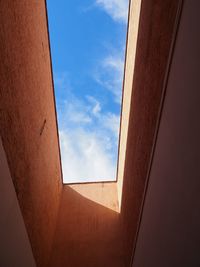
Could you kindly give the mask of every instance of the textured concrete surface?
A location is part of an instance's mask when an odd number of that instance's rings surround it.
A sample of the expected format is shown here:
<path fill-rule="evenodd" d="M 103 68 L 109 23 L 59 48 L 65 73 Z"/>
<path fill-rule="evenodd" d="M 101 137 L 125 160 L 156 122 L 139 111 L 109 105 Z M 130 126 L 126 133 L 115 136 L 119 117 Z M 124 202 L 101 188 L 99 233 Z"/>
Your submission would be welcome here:
<path fill-rule="evenodd" d="M 200 106 L 200 77 L 199 73 L 200 67 L 200 30 L 199 26 L 200 22 L 200 18 L 199 14 L 200 4 L 199 0 L 185 0 L 184 4 L 171 67 L 163 110 L 158 135 L 148 186 L 134 260 L 134 267 L 152 266 L 163 267 L 193 267 L 200 266 L 200 166 L 200 126 L 199 122 Z"/>
<path fill-rule="evenodd" d="M 71 187 L 66 185 L 64 186 L 62 196 L 53 248 L 49 264 L 50 267 L 58 266 L 56 267 L 70 266 L 77 267 L 81 266 L 94 267 L 103 267 L 101 266 L 109 267 L 113 266 L 118 267 L 128 266 L 125 263 L 125 252 L 122 227 L 120 214 L 115 210 L 117 203 L 112 202 L 117 199 L 117 187 L 116 183 L 111 183 L 105 184 L 100 184 L 76 185 Z"/>
<path fill-rule="evenodd" d="M 174 1 L 168 0 L 164 1 L 160 0 L 147 0 L 142 2 L 137 45 L 133 83 L 133 88 L 130 113 L 128 134 L 126 155 L 122 195 L 121 212 L 127 233 L 127 252 L 131 257 L 134 239 L 137 228 L 139 215 L 144 192 L 145 185 L 154 137 L 155 130 L 159 112 L 159 108 L 162 96 L 164 80 L 173 33 L 174 26 L 179 0 Z"/>
<path fill-rule="evenodd" d="M 31 1 L 23 0 L 18 1 L 8 0 L 6 1 L 0 1 L 0 112 L 0 132 L 7 157 L 11 174 L 15 187 L 17 195 L 33 250 L 34 255 L 39 266 L 44 266 L 48 259 L 53 238 L 61 189 L 61 177 L 55 115 L 51 72 L 46 20 L 45 5 L 45 1 L 29 0 Z"/>

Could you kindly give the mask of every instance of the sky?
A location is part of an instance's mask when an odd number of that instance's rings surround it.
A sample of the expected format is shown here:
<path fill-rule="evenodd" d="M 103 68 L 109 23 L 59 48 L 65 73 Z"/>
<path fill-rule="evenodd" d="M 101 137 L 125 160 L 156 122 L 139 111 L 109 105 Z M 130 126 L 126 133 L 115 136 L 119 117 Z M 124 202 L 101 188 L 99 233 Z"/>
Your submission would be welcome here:
<path fill-rule="evenodd" d="M 47 0 L 47 4 L 50 38 L 55 93 L 58 122 L 63 178 L 63 183 L 72 183 L 106 181 L 112 181 L 116 180 L 117 161 L 122 89 L 126 40 L 127 23 L 128 13 L 128 0 L 73 0 L 69 1 L 63 0 Z"/>

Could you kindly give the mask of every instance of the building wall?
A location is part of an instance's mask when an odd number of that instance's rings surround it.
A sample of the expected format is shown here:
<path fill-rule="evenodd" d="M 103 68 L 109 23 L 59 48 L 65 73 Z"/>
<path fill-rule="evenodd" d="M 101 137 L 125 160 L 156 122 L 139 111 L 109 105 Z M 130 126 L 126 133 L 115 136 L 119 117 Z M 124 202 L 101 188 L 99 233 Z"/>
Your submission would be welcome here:
<path fill-rule="evenodd" d="M 55 228 L 60 196 L 62 187 L 57 134 L 50 59 L 46 17 L 45 1 L 41 0 L 22 0 L 18 1 L 8 0 L 6 1 L 0 1 L 0 133 L 5 150 L 11 174 L 27 230 L 31 243 L 34 255 L 38 266 L 45 266 L 50 254 Z"/>
<path fill-rule="evenodd" d="M 1 213 L 0 220 L 0 266 L 5 267 L 36 267 L 32 252 L 30 243 L 28 238 L 23 219 L 21 213 L 16 195 L 11 176 L 9 170 L 5 153 L 0 138 L 0 204 L 0 215 Z"/>
<path fill-rule="evenodd" d="M 113 266 L 118 267 L 125 267 L 130 265 L 126 265 L 126 251 L 124 245 L 124 235 L 121 221 L 121 217 L 118 211 L 118 204 L 117 183 L 96 183 L 90 184 L 69 186 L 65 185 L 63 189 L 61 202 L 53 248 L 49 264 L 50 267 L 60 267 L 69 266 L 78 267 L 82 266 L 93 267 L 109 267 Z"/>
<path fill-rule="evenodd" d="M 134 259 L 133 266 L 136 267 L 142 266 L 173 267 L 200 266 L 200 232 L 199 228 L 200 224 L 200 136 L 200 125 L 199 121 L 200 107 L 200 77 L 199 73 L 200 67 L 200 30 L 199 26 L 200 22 L 199 12 L 200 8 L 200 2 L 197 0 L 185 0 L 172 62 L 169 77 L 155 151 L 144 206 Z"/>
<path fill-rule="evenodd" d="M 127 238 L 127 246 L 126 250 L 130 258 L 132 253 L 132 249 L 137 229 L 141 206 L 143 198 L 148 171 L 149 164 L 151 157 L 152 148 L 154 141 L 154 136 L 159 114 L 160 104 L 162 99 L 165 77 L 173 36 L 175 24 L 180 2 L 179 0 L 142 0 L 140 19 L 135 61 L 135 65 L 132 88 L 132 94 L 129 123 L 124 173 L 122 193 L 121 214 L 125 226 Z"/>

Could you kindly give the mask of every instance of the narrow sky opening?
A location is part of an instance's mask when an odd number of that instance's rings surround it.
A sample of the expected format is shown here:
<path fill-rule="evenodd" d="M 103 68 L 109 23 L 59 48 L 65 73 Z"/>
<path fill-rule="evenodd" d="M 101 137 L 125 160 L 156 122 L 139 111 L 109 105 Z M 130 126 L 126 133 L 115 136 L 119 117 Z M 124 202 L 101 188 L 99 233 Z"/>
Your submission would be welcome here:
<path fill-rule="evenodd" d="M 73 0 L 69 1 L 63 0 L 47 0 L 47 5 L 50 37 L 52 61 L 57 112 L 63 176 L 63 183 L 75 183 L 109 181 L 115 181 L 116 179 L 120 117 L 126 40 L 129 0 Z"/>

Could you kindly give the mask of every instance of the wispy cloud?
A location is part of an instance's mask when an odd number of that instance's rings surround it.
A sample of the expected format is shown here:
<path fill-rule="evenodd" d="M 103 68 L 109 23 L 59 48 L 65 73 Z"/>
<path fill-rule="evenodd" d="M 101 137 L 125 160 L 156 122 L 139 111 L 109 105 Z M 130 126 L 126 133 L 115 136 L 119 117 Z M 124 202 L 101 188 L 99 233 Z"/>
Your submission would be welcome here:
<path fill-rule="evenodd" d="M 118 21 L 125 23 L 127 22 L 128 12 L 128 7 L 129 1 L 127 0 L 96 0 L 96 5 L 103 9 L 107 14 L 111 16 L 113 20 Z"/>
<path fill-rule="evenodd" d="M 63 114 L 66 123 L 67 122 L 73 123 L 76 125 L 82 125 L 87 124 L 92 122 L 92 119 L 90 115 L 90 110 L 91 108 L 85 105 L 84 104 L 84 103 L 77 98 L 71 94 L 69 96 L 69 93 L 64 102 L 65 103 L 63 109 Z"/>
<path fill-rule="evenodd" d="M 124 67 L 124 60 L 123 56 L 119 55 L 109 55 L 101 61 L 94 74 L 94 79 L 102 86 L 107 89 L 111 91 L 115 98 L 115 102 L 116 102 L 121 105 L 122 88 L 123 79 Z"/>
<path fill-rule="evenodd" d="M 120 117 L 117 115 L 112 113 L 108 113 L 104 116 L 102 116 L 102 120 L 101 121 L 104 128 L 105 126 L 105 128 L 110 130 L 115 135 L 117 142 L 118 140 L 119 131 Z"/>
<path fill-rule="evenodd" d="M 98 117 L 101 111 L 101 106 L 100 102 L 95 99 L 95 98 L 91 96 L 87 96 L 87 100 L 89 101 L 92 106 L 92 111 L 93 115 Z"/>
<path fill-rule="evenodd" d="M 117 155 L 117 148 L 119 128 L 119 116 L 111 112 L 103 112 L 102 106 L 98 99 L 90 95 L 87 95 L 81 99 L 76 96 L 70 91 L 65 96 L 62 105 L 58 105 L 58 116 L 60 141 L 63 175 L 64 182 L 68 183 L 73 182 L 115 180 L 115 176 Z M 65 88 L 63 79 L 62 84 L 62 88 Z"/>
<path fill-rule="evenodd" d="M 115 165 L 113 162 L 112 154 L 108 151 L 111 144 L 109 144 L 109 140 L 105 140 L 95 132 L 89 132 L 82 128 L 82 129 L 72 131 L 66 130 L 60 132 L 61 153 L 62 161 L 63 174 L 64 182 L 84 182 L 110 180 L 115 180 Z"/>

